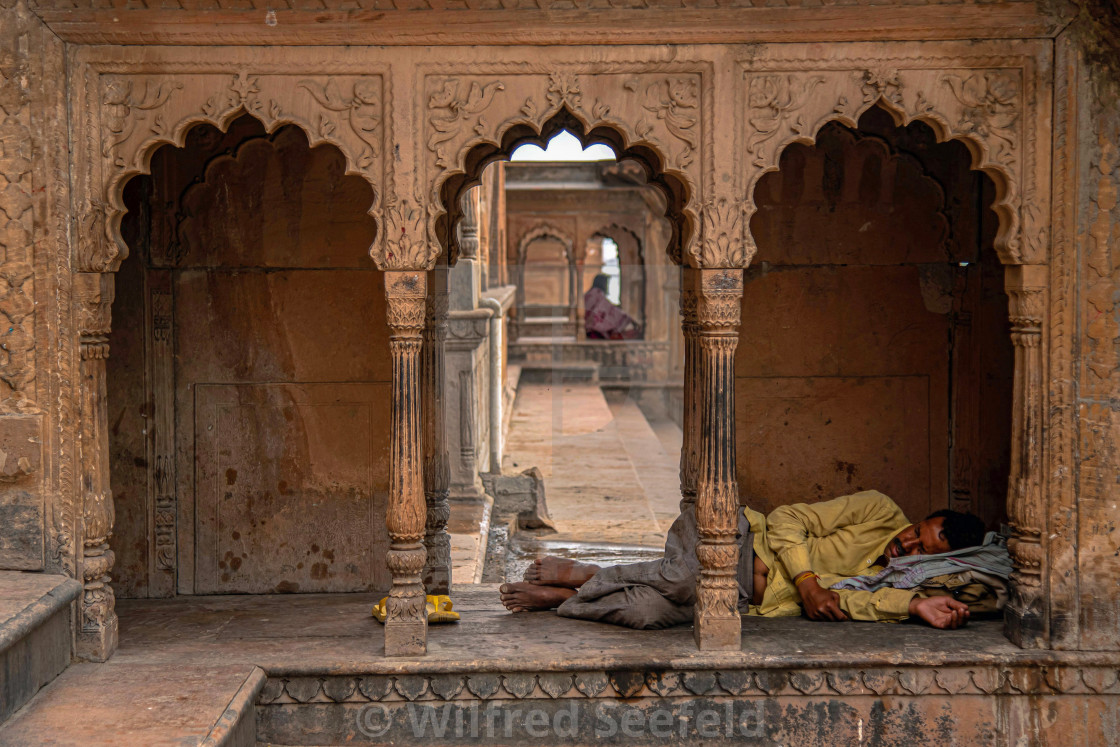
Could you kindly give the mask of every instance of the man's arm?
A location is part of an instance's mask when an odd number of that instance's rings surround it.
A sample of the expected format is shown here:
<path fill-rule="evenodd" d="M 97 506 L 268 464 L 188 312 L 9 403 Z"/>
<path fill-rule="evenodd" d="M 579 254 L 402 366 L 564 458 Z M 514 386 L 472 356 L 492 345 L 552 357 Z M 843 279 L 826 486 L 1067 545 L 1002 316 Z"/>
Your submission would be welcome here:
<path fill-rule="evenodd" d="M 859 590 L 826 590 L 826 594 L 837 594 L 838 607 L 847 615 L 847 619 L 884 622 L 900 622 L 910 617 L 917 617 L 933 627 L 941 629 L 954 629 L 966 623 L 969 617 L 968 605 L 946 596 L 924 597 L 914 590 L 886 588 L 874 592 Z"/>

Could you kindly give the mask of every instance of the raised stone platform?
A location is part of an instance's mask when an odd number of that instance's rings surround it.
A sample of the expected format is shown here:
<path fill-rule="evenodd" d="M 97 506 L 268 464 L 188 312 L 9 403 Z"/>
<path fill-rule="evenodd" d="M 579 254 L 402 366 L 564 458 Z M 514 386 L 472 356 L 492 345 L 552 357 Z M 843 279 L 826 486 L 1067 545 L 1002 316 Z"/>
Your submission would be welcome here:
<path fill-rule="evenodd" d="M 68 666 L 71 660 L 71 603 L 82 593 L 81 583 L 64 576 L 15 571 L 0 571 L 0 724 L 4 721 Z"/>
<path fill-rule="evenodd" d="M 367 615 L 375 594 L 214 597 L 120 602 L 121 650 L 108 664 L 73 666 L 0 730 L 0 744 L 243 744 L 251 737 L 270 744 L 701 744 L 734 741 L 762 744 L 1120 744 L 1114 724 L 1120 697 L 1120 654 L 1023 651 L 1003 639 L 1000 621 L 974 622 L 959 631 L 937 631 L 916 625 L 828 624 L 799 619 L 745 619 L 742 653 L 709 655 L 696 652 L 689 625 L 662 631 L 631 631 L 600 624 L 560 619 L 551 612 L 510 614 L 498 605 L 496 587 L 462 587 L 453 594 L 462 623 L 431 628 L 427 657 L 384 658 L 381 627 Z"/>

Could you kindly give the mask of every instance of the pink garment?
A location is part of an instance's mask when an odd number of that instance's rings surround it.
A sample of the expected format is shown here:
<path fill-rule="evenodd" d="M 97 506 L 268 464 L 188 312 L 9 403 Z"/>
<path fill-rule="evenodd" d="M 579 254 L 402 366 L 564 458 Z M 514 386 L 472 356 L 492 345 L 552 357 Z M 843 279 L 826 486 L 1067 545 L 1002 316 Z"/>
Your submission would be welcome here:
<path fill-rule="evenodd" d="M 637 332 L 636 322 L 624 311 L 612 303 L 601 289 L 593 287 L 584 295 L 585 327 L 589 337 L 598 337 L 608 339 L 618 339 L 635 336 Z"/>

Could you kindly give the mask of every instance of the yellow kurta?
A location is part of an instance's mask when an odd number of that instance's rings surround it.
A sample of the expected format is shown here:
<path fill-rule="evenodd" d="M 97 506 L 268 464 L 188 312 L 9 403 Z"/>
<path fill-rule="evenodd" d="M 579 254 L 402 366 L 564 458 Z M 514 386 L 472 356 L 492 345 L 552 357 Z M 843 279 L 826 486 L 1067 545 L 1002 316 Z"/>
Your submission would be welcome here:
<path fill-rule="evenodd" d="M 754 536 L 754 552 L 769 568 L 766 588 L 761 604 L 750 606 L 749 614 L 765 616 L 795 616 L 801 614 L 800 597 L 791 580 L 798 574 L 810 570 L 820 575 L 820 585 L 826 588 L 844 578 L 871 574 L 883 568 L 875 563 L 892 538 L 911 523 L 891 499 L 876 491 L 864 491 L 817 504 L 796 504 L 779 507 L 766 516 L 749 508 L 744 509 Z M 916 593 L 908 590 L 888 588 L 873 592 L 854 590 L 838 590 L 840 606 L 852 620 L 899 622 L 907 618 L 910 603 Z"/>

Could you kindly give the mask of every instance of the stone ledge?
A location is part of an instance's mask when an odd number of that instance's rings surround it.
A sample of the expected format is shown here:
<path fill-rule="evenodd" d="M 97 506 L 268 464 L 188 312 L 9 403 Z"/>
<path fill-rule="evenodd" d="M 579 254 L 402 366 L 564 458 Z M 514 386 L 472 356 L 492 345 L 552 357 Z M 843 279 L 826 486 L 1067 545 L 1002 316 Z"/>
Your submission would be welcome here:
<path fill-rule="evenodd" d="M 267 678 L 263 670 L 255 666 L 205 739 L 201 743 L 201 747 L 251 747 L 256 744 L 256 708 L 261 693 L 266 683 Z"/>
<path fill-rule="evenodd" d="M 54 614 L 67 606 L 81 594 L 82 584 L 66 576 L 16 571 L 0 571 L 0 652 L 4 652 L 18 641 L 24 638 Z"/>
<path fill-rule="evenodd" d="M 71 663 L 71 603 L 82 593 L 81 583 L 64 576 L 12 571 L 0 573 L 0 724 L 27 702 L 44 686 L 53 680 Z"/>

